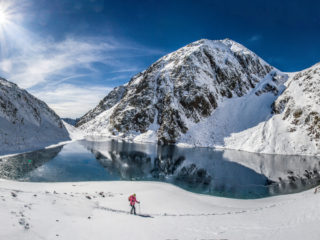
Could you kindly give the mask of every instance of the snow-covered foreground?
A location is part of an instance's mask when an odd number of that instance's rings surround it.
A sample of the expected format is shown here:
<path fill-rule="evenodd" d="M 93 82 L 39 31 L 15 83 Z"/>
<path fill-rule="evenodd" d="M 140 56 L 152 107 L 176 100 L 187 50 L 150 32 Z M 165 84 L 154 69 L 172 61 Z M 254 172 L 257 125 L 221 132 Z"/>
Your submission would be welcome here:
<path fill-rule="evenodd" d="M 1 214 L 0 227 L 0 239 L 78 239 L 137 239 L 141 240 L 146 239 L 231 239 L 244 240 L 253 239 L 303 239 L 308 240 L 319 239 L 320 233 L 319 225 L 320 219 L 320 194 L 314 194 L 312 190 L 296 194 L 253 200 L 246 200 L 230 199 L 200 195 L 188 192 L 169 184 L 150 182 L 83 182 L 61 183 L 29 183 L 0 180 L 0 210 Z M 129 215 L 128 196 L 133 192 L 137 193 L 137 197 L 141 202 L 141 213 L 150 214 L 151 218 Z"/>

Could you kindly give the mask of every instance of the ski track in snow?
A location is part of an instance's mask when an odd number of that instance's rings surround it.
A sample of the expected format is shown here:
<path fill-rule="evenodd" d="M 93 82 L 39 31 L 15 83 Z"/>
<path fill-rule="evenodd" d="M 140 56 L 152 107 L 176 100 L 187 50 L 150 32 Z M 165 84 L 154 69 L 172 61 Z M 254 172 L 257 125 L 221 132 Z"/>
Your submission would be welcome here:
<path fill-rule="evenodd" d="M 225 239 L 234 240 L 281 239 L 300 240 L 303 235 L 305 240 L 318 240 L 319 231 L 317 226 L 320 219 L 320 207 L 319 194 L 314 194 L 311 190 L 306 192 L 254 200 L 244 200 L 213 197 L 191 193 L 169 184 L 142 182 L 88 182 L 54 183 L 34 183 L 16 182 L 0 180 L 0 211 L 2 215 L 0 219 L 0 239 L 20 240 L 53 239 L 76 239 L 80 240 L 91 239 L 125 239 L 129 236 L 133 239 L 154 239 L 158 240 L 169 239 Z M 141 213 L 137 205 L 137 213 L 142 215 L 139 219 L 129 213 L 130 207 L 126 197 L 135 191 L 141 204 Z"/>
<path fill-rule="evenodd" d="M 188 217 L 211 216 L 220 216 L 224 215 L 243 214 L 251 212 L 255 212 L 265 210 L 263 209 L 273 208 L 287 203 L 286 201 L 285 203 L 277 204 L 273 204 L 262 207 L 257 208 L 248 210 L 234 211 L 229 211 L 220 213 L 214 212 L 216 213 L 201 213 L 197 214 L 185 213 L 180 214 L 164 213 L 154 213 L 152 214 L 145 212 L 142 214 L 148 215 L 154 217 L 158 216 L 163 217 Z M 52 193 L 48 191 L 43 192 L 45 195 L 52 194 L 56 197 L 54 198 L 62 199 L 66 200 L 65 199 L 64 195 L 68 195 L 74 197 L 75 197 L 80 194 L 83 199 L 83 195 L 91 197 L 86 199 L 90 200 L 93 198 L 89 195 L 84 193 L 77 192 L 67 193 L 59 193 L 55 191 Z M 93 208 L 101 210 L 110 212 L 130 215 L 130 211 L 120 210 L 122 209 L 116 209 L 109 207 L 104 206 L 100 206 L 99 202 L 95 202 Z M 34 192 L 28 191 L 24 191 L 12 189 L 4 188 L 0 188 L 0 192 L 7 192 L 9 196 L 11 194 L 16 192 L 16 195 L 20 194 L 30 194 L 34 195 Z M 27 205 L 24 205 L 24 207 L 33 205 L 31 204 Z M 111 197 L 115 196 L 112 193 Z M 0 197 L 4 198 L 3 194 Z M 56 200 L 52 201 L 55 202 Z"/>
<path fill-rule="evenodd" d="M 225 215 L 244 214 L 250 212 L 255 212 L 270 208 L 277 207 L 277 204 L 273 204 L 271 205 L 254 209 L 250 210 L 246 210 L 230 212 L 230 211 L 222 213 L 209 213 L 191 214 L 187 213 L 183 214 L 178 214 L 162 213 L 154 214 L 144 213 L 142 214 L 148 215 L 152 217 L 158 216 L 163 217 L 192 217 L 211 216 L 221 216 Z M 97 205 L 97 206 L 94 208 L 99 209 L 106 211 L 118 213 L 126 214 L 130 215 L 130 212 L 128 211 L 121 210 Z"/>

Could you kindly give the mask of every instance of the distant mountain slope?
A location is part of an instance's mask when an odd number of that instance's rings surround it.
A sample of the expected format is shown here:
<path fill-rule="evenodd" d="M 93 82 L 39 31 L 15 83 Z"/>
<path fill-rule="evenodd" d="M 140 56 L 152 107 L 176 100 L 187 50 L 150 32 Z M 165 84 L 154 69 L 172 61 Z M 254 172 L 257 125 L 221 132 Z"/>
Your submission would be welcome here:
<path fill-rule="evenodd" d="M 39 100 L 24 90 L 19 88 L 16 84 L 10 82 L 0 77 L 0 154 L 4 154 L 13 153 L 37 149 L 63 141 L 70 140 L 69 135 L 58 115 L 43 102 Z"/>
<path fill-rule="evenodd" d="M 111 108 L 112 107 L 121 100 L 125 92 L 126 88 L 124 86 L 121 86 L 114 88 L 105 98 L 101 100 L 99 104 L 93 109 L 91 110 L 82 117 L 76 122 L 76 126 L 80 126 L 87 122 L 91 120 L 103 112 Z"/>
<path fill-rule="evenodd" d="M 250 131 L 256 127 L 271 121 L 278 112 L 278 100 L 287 92 L 285 84 L 290 76 L 281 72 L 270 65 L 242 45 L 231 40 L 227 39 L 217 41 L 205 40 L 199 40 L 161 58 L 147 69 L 133 77 L 128 84 L 116 88 L 100 102 L 98 106 L 81 118 L 76 126 L 85 131 L 87 135 L 102 135 L 143 142 L 177 143 L 181 145 L 209 147 L 222 147 L 239 149 L 250 151 L 273 153 L 316 153 L 315 149 L 302 152 L 296 147 L 288 150 L 280 140 L 275 147 L 265 148 L 255 141 L 244 143 L 250 137 L 245 134 L 265 134 Z M 265 137 L 265 144 L 270 146 L 269 139 Z M 283 132 L 275 130 L 275 137 Z"/>
<path fill-rule="evenodd" d="M 74 119 L 70 118 L 61 118 L 61 120 L 62 120 L 69 124 L 73 126 L 75 126 L 79 120 L 79 118 Z"/>

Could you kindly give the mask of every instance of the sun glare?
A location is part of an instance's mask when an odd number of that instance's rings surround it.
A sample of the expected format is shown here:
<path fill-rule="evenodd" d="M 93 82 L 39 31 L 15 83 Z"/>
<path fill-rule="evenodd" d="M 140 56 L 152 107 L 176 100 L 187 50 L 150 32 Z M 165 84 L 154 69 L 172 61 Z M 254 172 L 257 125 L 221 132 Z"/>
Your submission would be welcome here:
<path fill-rule="evenodd" d="M 24 2 L 23 0 L 19 0 L 19 5 L 18 5 L 16 0 L 0 0 L 0 61 L 4 59 L 4 57 L 8 54 L 10 46 L 14 44 L 21 39 L 22 33 L 23 28 L 18 24 L 21 17 L 21 15 L 18 11 Z"/>
<path fill-rule="evenodd" d="M 4 10 L 0 9 L 0 25 L 6 25 L 4 24 L 8 23 L 9 19 L 9 16 Z"/>
<path fill-rule="evenodd" d="M 4 27 L 6 25 L 10 24 L 12 20 L 13 16 L 12 9 L 12 5 L 8 4 L 10 3 L 8 1 L 6 5 L 5 2 L 1 2 L 0 0 L 0 27 Z"/>

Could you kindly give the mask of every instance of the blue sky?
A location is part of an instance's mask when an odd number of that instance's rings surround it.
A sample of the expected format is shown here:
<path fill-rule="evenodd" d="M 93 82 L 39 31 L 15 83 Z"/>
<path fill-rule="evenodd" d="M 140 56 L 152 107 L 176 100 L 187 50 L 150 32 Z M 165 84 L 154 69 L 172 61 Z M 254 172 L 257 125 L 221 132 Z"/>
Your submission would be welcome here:
<path fill-rule="evenodd" d="M 272 0 L 267 1 L 259 0 L 252 1 L 230 0 L 199 0 L 195 1 L 181 0 L 110 1 L 98 0 L 0 0 L 0 21 L 2 12 L 9 16 L 5 23 L 0 24 L 0 75 L 18 84 L 49 104 L 61 117 L 78 117 L 93 107 L 114 87 L 129 81 L 133 75 L 143 70 L 159 58 L 164 55 L 200 38 L 217 39 L 230 38 L 244 45 L 256 53 L 272 65 L 284 71 L 299 71 L 320 61 L 320 1 Z"/>

